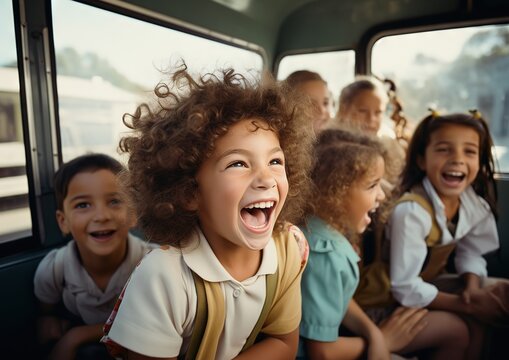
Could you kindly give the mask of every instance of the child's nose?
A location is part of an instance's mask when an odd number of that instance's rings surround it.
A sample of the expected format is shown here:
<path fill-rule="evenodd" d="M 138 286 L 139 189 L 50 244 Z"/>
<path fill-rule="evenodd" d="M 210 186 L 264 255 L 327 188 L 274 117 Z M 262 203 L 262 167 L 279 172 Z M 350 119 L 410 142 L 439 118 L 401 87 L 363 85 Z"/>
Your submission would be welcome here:
<path fill-rule="evenodd" d="M 463 164 L 464 162 L 464 156 L 462 152 L 457 150 L 453 152 L 452 162 L 456 164 Z"/>
<path fill-rule="evenodd" d="M 96 208 L 94 219 L 94 220 L 98 221 L 102 221 L 107 220 L 111 218 L 111 212 L 107 205 L 98 205 Z"/>
<path fill-rule="evenodd" d="M 323 118 L 329 118 L 330 116 L 330 111 L 328 105 L 323 105 L 321 108 L 321 114 Z"/>
<path fill-rule="evenodd" d="M 381 186 L 378 187 L 377 201 L 381 202 L 382 201 L 386 198 L 385 192 L 383 190 Z"/>
<path fill-rule="evenodd" d="M 257 188 L 264 189 L 268 189 L 276 186 L 276 181 L 273 174 L 272 173 L 268 168 L 261 168 L 257 173 L 256 177 L 254 181 L 254 186 Z"/>
<path fill-rule="evenodd" d="M 381 118 L 380 114 L 376 112 L 372 112 L 370 115 L 370 123 L 376 126 L 381 122 Z"/>

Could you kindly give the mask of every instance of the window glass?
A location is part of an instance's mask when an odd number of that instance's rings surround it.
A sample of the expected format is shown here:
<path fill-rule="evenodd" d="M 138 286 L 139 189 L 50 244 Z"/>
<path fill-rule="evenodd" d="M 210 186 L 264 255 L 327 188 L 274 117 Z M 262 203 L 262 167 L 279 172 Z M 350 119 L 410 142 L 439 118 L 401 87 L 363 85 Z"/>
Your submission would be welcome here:
<path fill-rule="evenodd" d="M 277 80 L 283 80 L 294 71 L 301 70 L 307 70 L 317 72 L 326 81 L 331 92 L 333 101 L 331 104 L 334 108 L 330 110 L 332 117 L 336 110 L 341 89 L 346 85 L 354 80 L 355 72 L 355 52 L 352 50 L 347 50 L 343 51 L 338 51 L 317 53 L 293 55 L 284 56 L 278 65 Z"/>
<path fill-rule="evenodd" d="M 24 148 L 20 106 L 18 66 L 17 62 L 12 3 L 11 1 L 0 1 L 0 8 L 0 243 L 31 235 L 31 220 L 28 202 L 28 186 L 25 163 L 25 152 Z"/>
<path fill-rule="evenodd" d="M 488 121 L 495 144 L 495 151 L 498 161 L 498 171 L 509 173 L 509 25 L 491 25 L 389 36 L 379 39 L 374 45 L 372 51 L 372 72 L 376 75 L 389 78 L 396 82 L 398 95 L 401 100 L 404 111 L 410 119 L 416 122 L 426 116 L 430 107 L 446 112 L 465 112 L 471 109 L 478 109 Z"/>
<path fill-rule="evenodd" d="M 136 105 L 145 100 L 155 86 L 164 76 L 161 71 L 168 70 L 171 65 L 183 58 L 192 74 L 210 72 L 216 68 L 233 67 L 236 71 L 259 78 L 263 65 L 262 57 L 258 53 L 180 32 L 68 0 L 53 0 L 52 5 L 55 49 L 57 66 L 57 81 L 63 160 L 67 161 L 88 151 L 103 152 L 118 157 L 117 151 L 118 141 L 126 129 L 122 122 L 122 114 L 134 112 Z"/>

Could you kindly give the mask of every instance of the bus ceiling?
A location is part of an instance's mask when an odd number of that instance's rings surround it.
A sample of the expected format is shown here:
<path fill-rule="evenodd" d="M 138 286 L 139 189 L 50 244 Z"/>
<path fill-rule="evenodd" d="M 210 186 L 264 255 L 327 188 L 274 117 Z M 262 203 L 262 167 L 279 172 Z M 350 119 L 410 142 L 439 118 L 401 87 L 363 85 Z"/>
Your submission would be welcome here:
<path fill-rule="evenodd" d="M 183 2 L 144 0 L 104 0 L 99 2 L 92 0 L 81 1 L 124 9 L 132 15 L 144 16 L 187 31 L 194 32 L 244 47 L 257 47 L 262 48 L 267 61 L 273 66 L 284 54 L 347 49 L 364 50 L 366 35 L 373 36 L 374 29 L 399 28 L 443 22 L 455 22 L 494 17 L 509 16 L 509 2 L 502 0 L 315 0 L 191 0 Z"/>

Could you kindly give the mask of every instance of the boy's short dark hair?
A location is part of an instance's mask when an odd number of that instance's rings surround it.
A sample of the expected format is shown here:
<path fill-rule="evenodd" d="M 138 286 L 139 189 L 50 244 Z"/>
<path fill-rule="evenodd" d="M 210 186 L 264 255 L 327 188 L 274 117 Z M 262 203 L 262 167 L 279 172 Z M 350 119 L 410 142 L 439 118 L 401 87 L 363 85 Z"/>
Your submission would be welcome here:
<path fill-rule="evenodd" d="M 63 210 L 63 203 L 68 191 L 69 184 L 74 177 L 79 173 L 86 172 L 93 172 L 104 169 L 110 171 L 116 175 L 126 168 L 121 163 L 115 159 L 105 154 L 85 154 L 65 163 L 63 163 L 54 175 L 54 186 L 57 205 L 57 210 Z"/>

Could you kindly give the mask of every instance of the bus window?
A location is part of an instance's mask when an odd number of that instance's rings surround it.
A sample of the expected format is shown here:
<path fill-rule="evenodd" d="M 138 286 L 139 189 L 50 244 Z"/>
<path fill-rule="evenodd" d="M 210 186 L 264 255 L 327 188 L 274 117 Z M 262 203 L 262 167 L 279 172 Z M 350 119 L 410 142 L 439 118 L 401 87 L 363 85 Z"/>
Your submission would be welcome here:
<path fill-rule="evenodd" d="M 331 102 L 331 106 L 337 105 L 340 91 L 344 86 L 353 81 L 355 74 L 355 52 L 352 50 L 346 50 L 344 51 L 339 51 L 315 53 L 306 54 L 290 55 L 283 57 L 278 66 L 277 79 L 282 80 L 295 71 L 300 70 L 308 70 L 316 72 L 327 82 L 332 95 L 333 102 Z M 334 115 L 336 108 L 331 109 L 331 115 Z"/>
<path fill-rule="evenodd" d="M 63 160 L 67 161 L 86 152 L 103 152 L 118 158 L 117 149 L 119 139 L 127 129 L 122 122 L 122 114 L 133 113 L 137 104 L 145 100 L 157 83 L 164 77 L 162 72 L 183 58 L 192 73 L 204 73 L 219 67 L 232 67 L 239 72 L 258 78 L 263 67 L 263 57 L 258 53 L 145 22 L 69 0 L 53 0 L 52 4 L 54 37 L 57 70 L 57 84 Z"/>
<path fill-rule="evenodd" d="M 403 104 L 404 111 L 411 120 L 418 121 L 428 114 L 426 110 L 430 107 L 447 112 L 465 112 L 471 109 L 478 109 L 488 121 L 494 140 L 499 172 L 509 172 L 509 56 L 509 25 L 490 25 L 387 36 L 376 41 L 372 49 L 372 72 L 376 75 L 389 78 L 396 82 L 399 96 Z"/>
<path fill-rule="evenodd" d="M 25 163 L 25 154 L 21 116 L 19 89 L 18 63 L 17 62 L 12 2 L 3 0 L 0 4 L 0 244 L 11 240 L 31 235 L 31 220 L 28 199 L 28 186 Z"/>

